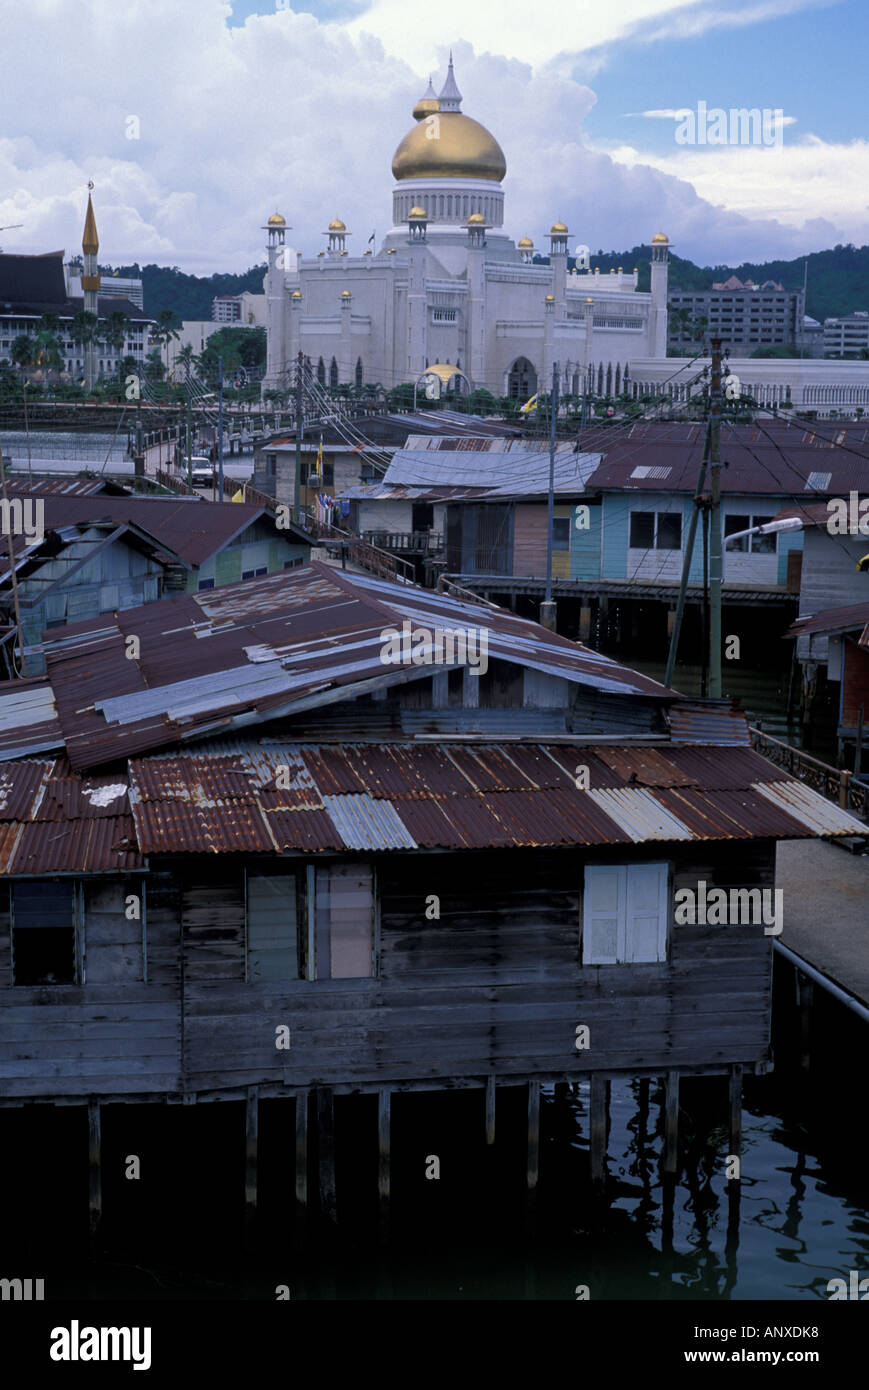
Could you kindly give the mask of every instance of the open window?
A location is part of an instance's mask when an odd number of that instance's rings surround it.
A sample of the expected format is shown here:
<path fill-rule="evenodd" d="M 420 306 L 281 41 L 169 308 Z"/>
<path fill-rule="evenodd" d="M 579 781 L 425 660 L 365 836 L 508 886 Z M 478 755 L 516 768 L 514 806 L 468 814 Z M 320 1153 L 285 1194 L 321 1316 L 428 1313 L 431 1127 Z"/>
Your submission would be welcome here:
<path fill-rule="evenodd" d="M 641 863 L 628 865 L 587 865 L 585 869 L 585 887 L 583 902 L 582 963 L 595 965 L 665 961 L 667 957 L 669 910 L 669 869 L 667 863 Z"/>
<path fill-rule="evenodd" d="M 274 873 L 248 873 L 246 891 L 247 913 L 247 979 L 251 981 L 273 981 L 303 978 L 305 961 L 305 924 L 304 873 L 291 871 Z"/>
<path fill-rule="evenodd" d="M 72 880 L 34 880 L 13 883 L 11 892 L 13 984 L 26 986 L 75 984 L 77 979 L 75 892 Z"/>
<path fill-rule="evenodd" d="M 301 865 L 296 869 L 247 873 L 247 979 L 253 982 L 270 980 L 371 978 L 375 973 L 375 902 L 373 869 L 367 864 L 345 862 L 326 865 Z"/>

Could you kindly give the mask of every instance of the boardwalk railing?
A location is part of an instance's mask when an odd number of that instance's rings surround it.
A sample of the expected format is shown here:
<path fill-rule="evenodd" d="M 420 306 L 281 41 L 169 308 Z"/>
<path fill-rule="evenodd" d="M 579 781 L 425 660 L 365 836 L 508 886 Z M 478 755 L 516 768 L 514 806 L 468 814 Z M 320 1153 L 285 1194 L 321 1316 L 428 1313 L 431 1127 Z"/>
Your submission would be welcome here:
<path fill-rule="evenodd" d="M 362 534 L 365 540 L 383 550 L 414 552 L 439 552 L 443 547 L 443 534 L 432 531 L 397 532 L 379 531 L 367 531 Z"/>
<path fill-rule="evenodd" d="M 399 583 L 415 584 L 416 580 L 413 566 L 398 556 L 387 552 L 359 537 L 318 519 L 310 512 L 303 511 L 302 518 L 306 529 L 317 539 L 340 541 L 344 547 L 347 558 L 353 563 L 375 575 Z"/>
<path fill-rule="evenodd" d="M 753 748 L 775 764 L 805 783 L 820 794 L 865 820 L 869 809 L 869 788 L 863 783 L 854 779 L 852 772 L 846 769 L 838 769 L 768 734 L 756 727 L 749 726 Z"/>

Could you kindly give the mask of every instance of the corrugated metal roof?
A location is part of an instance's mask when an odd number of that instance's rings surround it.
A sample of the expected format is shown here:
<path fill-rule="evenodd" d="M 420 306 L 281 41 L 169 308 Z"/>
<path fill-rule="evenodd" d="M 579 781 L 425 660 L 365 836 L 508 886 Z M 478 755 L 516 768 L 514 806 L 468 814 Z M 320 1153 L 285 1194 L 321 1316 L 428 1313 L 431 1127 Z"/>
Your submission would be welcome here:
<path fill-rule="evenodd" d="M 535 494 L 548 491 L 550 463 L 548 447 L 539 445 L 519 447 L 520 441 L 505 441 L 511 445 L 509 451 L 486 452 L 437 448 L 403 449 L 394 454 L 382 481 L 385 486 L 436 488 L 443 487 L 485 488 L 487 496 L 515 496 Z M 582 493 L 588 480 L 600 464 L 600 454 L 575 451 L 574 443 L 560 443 L 555 447 L 554 486 L 556 492 Z"/>
<path fill-rule="evenodd" d="M 63 747 L 63 737 L 51 683 L 47 678 L 0 681 L 0 761 L 56 749 Z"/>
<path fill-rule="evenodd" d="M 832 449 L 819 458 L 818 448 L 792 437 L 778 437 L 776 445 L 762 436 L 753 442 L 727 429 L 723 432 L 721 442 L 721 489 L 724 494 L 807 496 L 807 478 L 821 468 L 830 475 L 816 491 L 822 497 L 828 495 L 847 496 L 851 489 L 859 489 L 865 483 L 865 461 L 844 449 Z M 591 490 L 695 492 L 698 468 L 704 450 L 702 432 L 691 439 L 666 440 L 624 436 L 610 443 L 602 436 L 596 439 L 585 435 L 585 447 L 602 451 L 604 458 L 589 480 Z M 669 470 L 663 477 L 658 470 Z"/>
<path fill-rule="evenodd" d="M 681 700 L 670 707 L 668 713 L 671 739 L 678 744 L 690 744 L 694 743 L 750 746 L 750 734 L 747 718 L 736 700 L 709 700 Z"/>
<path fill-rule="evenodd" d="M 123 872 L 142 867 L 144 860 L 139 850 L 128 798 L 128 784 L 125 776 L 81 777 L 74 775 L 65 757 L 50 760 L 8 761 L 0 765 L 0 872 L 8 875 L 31 874 Z"/>
<path fill-rule="evenodd" d="M 866 646 L 869 629 L 869 601 L 857 604 L 829 608 L 796 619 L 785 633 L 785 637 L 797 637 L 814 633 L 824 633 L 843 632 L 862 629 L 860 643 Z"/>
<path fill-rule="evenodd" d="M 619 696 L 665 701 L 677 698 L 663 686 L 587 648 L 500 609 L 315 563 L 284 573 L 103 616 L 47 635 L 43 644 L 68 756 L 75 767 L 87 767 L 220 730 L 230 733 L 233 719 L 248 724 L 333 701 L 343 687 L 349 698 L 375 681 L 388 684 L 431 675 L 436 664 L 414 667 L 384 663 L 384 630 L 401 630 L 403 623 L 486 635 L 488 655 Z M 129 637 L 138 638 L 138 656 L 127 658 Z"/>
<path fill-rule="evenodd" d="M 326 745 L 233 743 L 231 752 L 220 741 L 193 754 L 132 760 L 130 801 L 141 850 L 147 853 L 355 850 L 518 847 L 800 837 L 862 833 L 862 824 L 749 749 L 720 747 L 667 750 L 640 746 L 620 748 L 549 744 L 451 744 Z M 589 789 L 576 785 L 579 767 L 588 769 Z"/>

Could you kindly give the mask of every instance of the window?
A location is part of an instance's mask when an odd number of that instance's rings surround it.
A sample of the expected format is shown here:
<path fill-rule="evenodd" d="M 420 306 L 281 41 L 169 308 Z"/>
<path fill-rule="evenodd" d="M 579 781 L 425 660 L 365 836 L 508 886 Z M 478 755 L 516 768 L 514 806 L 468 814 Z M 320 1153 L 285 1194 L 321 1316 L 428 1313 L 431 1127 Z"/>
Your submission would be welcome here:
<path fill-rule="evenodd" d="M 412 503 L 412 511 L 411 529 L 414 533 L 432 529 L 434 519 L 433 504 L 427 503 Z"/>
<path fill-rule="evenodd" d="M 283 566 L 284 570 L 290 569 L 304 564 L 304 559 L 302 556 L 298 556 L 285 561 Z"/>
<path fill-rule="evenodd" d="M 17 985 L 71 984 L 76 982 L 77 962 L 73 883 L 65 880 L 20 881 L 11 886 L 13 983 Z"/>
<path fill-rule="evenodd" d="M 243 571 L 241 577 L 244 580 L 268 574 L 268 566 L 264 566 L 259 568 Z"/>
<path fill-rule="evenodd" d="M 681 512 L 656 512 L 632 511 L 630 521 L 630 532 L 629 545 L 631 549 L 681 550 L 682 517 Z"/>
<path fill-rule="evenodd" d="M 266 472 L 268 476 L 275 476 L 276 472 L 276 453 L 268 453 L 266 456 Z"/>
<path fill-rule="evenodd" d="M 668 866 L 664 862 L 626 865 L 588 865 L 585 869 L 585 885 L 583 898 L 582 963 L 598 965 L 666 961 L 667 955 L 668 922 L 669 918 Z"/>
<path fill-rule="evenodd" d="M 725 553 L 749 552 L 756 554 L 777 554 L 777 536 L 775 532 L 767 535 L 754 535 L 742 536 L 739 540 L 725 545 Z M 771 515 L 730 514 L 725 516 L 724 537 L 767 524 L 774 519 Z"/>
<path fill-rule="evenodd" d="M 569 549 L 570 532 L 570 518 L 565 518 L 553 517 L 553 525 L 552 544 L 554 550 L 565 550 Z"/>
<path fill-rule="evenodd" d="M 370 978 L 375 974 L 374 903 L 373 871 L 367 864 L 341 863 L 327 866 L 311 865 L 284 872 L 247 873 L 246 902 L 247 980 L 335 979 Z"/>
<path fill-rule="evenodd" d="M 198 591 L 203 591 L 213 589 L 215 582 L 213 578 L 201 579 L 198 583 Z"/>

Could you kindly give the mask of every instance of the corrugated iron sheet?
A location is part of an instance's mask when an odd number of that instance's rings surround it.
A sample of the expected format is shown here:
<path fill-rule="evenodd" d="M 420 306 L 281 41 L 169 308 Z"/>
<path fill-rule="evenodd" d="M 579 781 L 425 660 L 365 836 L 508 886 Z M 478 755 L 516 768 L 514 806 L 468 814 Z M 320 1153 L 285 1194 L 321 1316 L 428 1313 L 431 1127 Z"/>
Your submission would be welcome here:
<path fill-rule="evenodd" d="M 668 711 L 671 737 L 674 743 L 689 743 L 750 746 L 750 736 L 747 718 L 736 701 L 682 700 L 673 704 Z"/>
<path fill-rule="evenodd" d="M 130 762 L 131 807 L 143 853 L 307 851 L 515 847 L 842 835 L 859 833 L 861 824 L 750 750 L 724 747 L 671 749 L 540 744 L 358 744 L 350 746 L 238 743 L 218 743 L 183 757 L 154 757 Z"/>
<path fill-rule="evenodd" d="M 136 831 L 130 809 L 128 783 L 125 776 L 76 777 L 65 757 L 50 760 L 10 761 L 0 764 L 0 873 L 7 875 L 32 874 L 122 872 L 142 867 L 144 860 L 137 843 Z"/>

